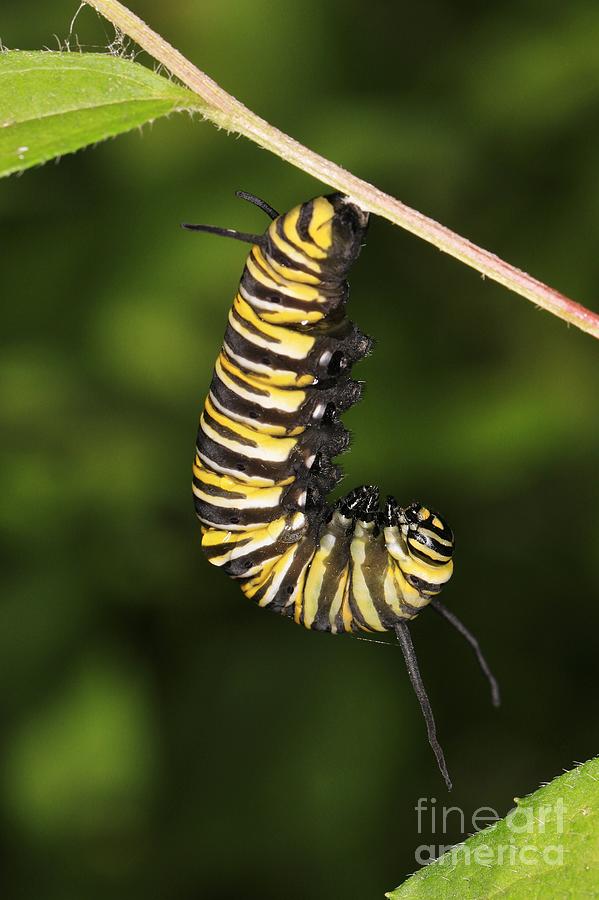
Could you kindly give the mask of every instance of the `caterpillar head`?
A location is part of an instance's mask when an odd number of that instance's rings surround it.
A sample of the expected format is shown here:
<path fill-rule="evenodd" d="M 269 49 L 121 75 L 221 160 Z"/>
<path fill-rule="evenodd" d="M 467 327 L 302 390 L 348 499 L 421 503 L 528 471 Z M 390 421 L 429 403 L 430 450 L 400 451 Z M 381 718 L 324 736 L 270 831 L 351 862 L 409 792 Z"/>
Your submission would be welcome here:
<path fill-rule="evenodd" d="M 400 527 L 410 555 L 434 567 L 446 565 L 451 561 L 454 549 L 454 539 L 452 530 L 439 514 L 417 502 L 413 502 L 408 506 L 397 511 L 397 521 Z"/>
<path fill-rule="evenodd" d="M 350 202 L 346 195 L 337 192 L 328 195 L 323 198 L 332 208 L 331 229 L 331 243 L 327 253 L 327 258 L 321 262 L 330 278 L 344 279 L 360 252 L 368 226 L 369 214 Z"/>

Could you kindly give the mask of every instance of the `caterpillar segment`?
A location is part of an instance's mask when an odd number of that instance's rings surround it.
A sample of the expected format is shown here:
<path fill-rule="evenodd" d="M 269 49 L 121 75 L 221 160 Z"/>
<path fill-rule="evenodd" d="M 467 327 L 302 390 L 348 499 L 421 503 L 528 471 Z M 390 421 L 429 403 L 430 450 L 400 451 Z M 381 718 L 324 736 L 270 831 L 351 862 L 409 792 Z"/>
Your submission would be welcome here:
<path fill-rule="evenodd" d="M 315 198 L 281 215 L 260 199 L 239 191 L 238 195 L 260 207 L 272 220 L 264 235 L 255 235 L 204 225 L 185 225 L 252 244 L 229 315 L 223 342 L 199 424 L 193 472 L 193 491 L 196 511 L 202 526 L 202 547 L 209 561 L 237 580 L 246 597 L 313 630 L 335 633 L 396 631 L 425 717 L 430 741 L 448 786 L 449 778 L 406 627 L 428 603 L 449 619 L 436 597 L 452 574 L 453 534 L 441 516 L 419 502 L 402 507 L 390 496 L 381 507 L 376 486 L 360 486 L 332 505 L 326 499 L 343 475 L 334 459 L 349 448 L 349 435 L 339 417 L 362 398 L 363 385 L 350 376 L 353 365 L 371 353 L 373 342 L 345 315 L 349 292 L 346 276 L 362 249 L 369 216 L 339 192 Z M 461 632 L 477 651 L 474 639 L 459 622 Z M 494 679 L 480 656 L 479 661 L 496 691 Z"/>

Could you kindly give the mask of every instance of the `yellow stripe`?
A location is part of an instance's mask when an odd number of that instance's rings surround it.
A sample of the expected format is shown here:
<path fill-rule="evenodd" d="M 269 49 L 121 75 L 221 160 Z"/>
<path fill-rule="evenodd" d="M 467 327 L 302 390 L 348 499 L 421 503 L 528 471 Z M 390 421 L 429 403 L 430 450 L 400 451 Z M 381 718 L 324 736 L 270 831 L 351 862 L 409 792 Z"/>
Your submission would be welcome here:
<path fill-rule="evenodd" d="M 278 556 L 270 560 L 265 561 L 260 570 L 254 578 L 241 584 L 241 590 L 250 600 L 255 594 L 264 584 L 267 580 L 270 574 L 272 569 L 277 562 L 279 558 Z"/>
<path fill-rule="evenodd" d="M 334 207 L 325 197 L 318 197 L 313 202 L 313 211 L 310 223 L 308 227 L 308 232 L 317 245 L 327 251 L 332 245 L 332 223 L 335 213 Z"/>
<path fill-rule="evenodd" d="M 193 473 L 200 482 L 207 485 L 211 485 L 227 493 L 243 494 L 243 497 L 228 498 L 216 495 L 206 494 L 198 487 L 194 485 L 193 489 L 195 494 L 215 506 L 235 508 L 237 505 L 240 509 L 250 506 L 255 506 L 256 508 L 271 507 L 278 503 L 284 488 L 279 486 L 271 487 L 251 487 L 239 484 L 226 475 L 219 475 L 194 465 Z"/>
<path fill-rule="evenodd" d="M 442 554 L 431 548 L 408 536 L 408 545 L 433 560 L 441 562 L 448 561 L 452 556 L 448 553 Z"/>
<path fill-rule="evenodd" d="M 323 548 L 322 545 L 316 550 L 306 581 L 304 589 L 304 627 L 311 628 L 318 611 L 319 602 L 321 595 L 323 582 L 326 572 L 326 561 L 331 552 L 331 548 Z"/>
<path fill-rule="evenodd" d="M 239 315 L 266 336 L 263 339 L 251 332 L 244 329 L 240 322 L 231 315 L 229 319 L 232 326 L 249 341 L 272 351 L 301 361 L 306 358 L 315 345 L 316 339 L 305 334 L 286 328 L 272 325 L 262 320 L 255 312 L 248 302 L 238 293 L 234 301 L 234 307 Z"/>
<path fill-rule="evenodd" d="M 313 274 L 304 272 L 281 264 L 274 259 L 270 255 L 265 255 L 264 258 L 268 265 L 270 271 L 274 272 L 277 278 L 283 278 L 289 283 L 298 283 L 316 285 L 321 284 L 321 279 Z"/>
<path fill-rule="evenodd" d="M 298 545 L 294 544 L 278 558 L 273 574 L 273 584 L 279 579 L 279 583 L 274 591 L 274 596 L 277 592 L 289 566 L 292 562 Z M 258 606 L 267 607 L 274 597 L 270 595 L 270 591 L 274 589 L 272 583 L 264 595 L 258 602 Z"/>
<path fill-rule="evenodd" d="M 291 370 L 276 369 L 268 363 L 257 363 L 238 354 L 224 341 L 222 351 L 231 362 L 254 374 L 257 378 L 262 378 L 270 385 L 281 387 L 304 387 L 312 385 L 319 380 L 314 376 L 309 374 L 299 374 Z"/>
<path fill-rule="evenodd" d="M 398 585 L 394 577 L 394 573 L 395 563 L 391 561 L 387 564 L 386 572 L 383 584 L 384 592 L 384 598 L 386 603 L 397 616 L 403 617 L 401 602 L 401 593 Z"/>
<path fill-rule="evenodd" d="M 341 607 L 346 591 L 349 572 L 349 565 L 347 565 L 341 575 L 340 578 L 338 587 L 330 607 L 329 614 L 329 622 L 334 633 L 336 630 L 335 621 Z"/>
<path fill-rule="evenodd" d="M 287 428 L 284 426 L 261 421 L 257 419 L 250 419 L 239 414 L 225 407 L 219 403 L 210 391 L 209 397 L 215 408 L 232 419 L 253 428 L 257 431 L 268 435 L 279 436 L 286 436 L 290 437 L 299 435 L 305 431 L 306 426 L 298 426 L 295 428 Z M 234 477 L 247 481 L 251 481 L 258 485 L 262 482 L 256 481 L 254 476 L 246 476 L 241 472 L 233 472 Z M 272 483 L 272 478 L 270 481 L 264 480 L 265 485 Z"/>
<path fill-rule="evenodd" d="M 453 548 L 454 542 L 441 536 L 435 531 L 429 528 L 425 525 L 419 525 L 418 532 L 424 535 L 434 539 L 444 546 L 449 548 Z"/>
<path fill-rule="evenodd" d="M 212 530 L 212 537 L 208 540 L 202 540 L 202 546 L 206 548 L 223 544 L 229 545 L 227 551 L 222 555 L 209 559 L 213 565 L 222 565 L 234 559 L 249 555 L 257 550 L 274 543 L 279 538 L 285 527 L 286 519 L 282 517 L 268 524 L 268 526 L 259 528 L 247 533 L 234 534 L 227 531 Z M 248 541 L 237 548 L 236 544 L 243 541 Z"/>
<path fill-rule="evenodd" d="M 251 580 L 241 585 L 242 590 L 250 599 L 265 584 L 271 574 L 274 574 L 276 579 L 276 570 L 280 567 L 286 567 L 290 555 L 294 555 L 300 544 L 296 542 L 284 553 L 266 561 L 262 570 Z M 295 513 L 289 525 L 292 530 L 300 528 L 305 524 L 305 517 L 300 513 Z M 259 605 L 266 606 L 272 600 L 267 597 L 259 601 Z M 304 575 L 306 566 L 304 566 L 303 573 Z"/>
<path fill-rule="evenodd" d="M 299 235 L 297 228 L 299 218 L 303 205 L 299 205 L 285 215 L 282 221 L 284 234 L 287 240 L 310 258 L 318 260 L 327 258 L 327 252 L 310 242 L 304 241 Z M 271 224 L 270 229 L 274 228 Z"/>
<path fill-rule="evenodd" d="M 293 244 L 284 239 L 278 232 L 274 225 L 269 228 L 268 234 L 274 245 L 292 260 L 310 269 L 316 274 L 321 274 L 322 268 L 319 263 L 314 259 L 309 258 L 305 253 L 303 253 Z"/>
<path fill-rule="evenodd" d="M 311 286 L 290 282 L 280 278 L 268 265 L 259 247 L 253 247 L 246 261 L 246 265 L 251 275 L 262 285 L 285 296 L 311 303 L 322 303 L 326 298 L 322 297 L 317 289 Z"/>
<path fill-rule="evenodd" d="M 246 485 L 241 485 L 228 475 L 217 474 L 206 468 L 199 461 L 199 464 L 196 457 L 193 467 L 193 475 L 204 483 L 215 486 L 222 490 L 242 493 L 247 496 L 253 490 L 262 490 L 263 486 L 250 488 Z"/>
<path fill-rule="evenodd" d="M 352 560 L 352 586 L 353 596 L 362 617 L 367 626 L 374 630 L 381 631 L 386 630 L 382 624 L 363 573 L 363 568 L 366 561 L 366 552 L 368 543 L 372 538 L 371 533 L 363 529 L 361 525 L 357 522 L 350 548 L 350 553 Z"/>
<path fill-rule="evenodd" d="M 280 307 L 270 310 L 261 308 L 260 313 L 261 317 L 267 322 L 280 325 L 308 324 L 317 322 L 323 319 L 325 315 L 323 311 L 316 309 L 309 310 L 286 307 L 281 308 Z"/>
<path fill-rule="evenodd" d="M 290 484 L 296 479 L 293 475 L 285 479 L 277 480 L 273 478 L 265 478 L 239 471 L 230 467 L 222 466 L 212 460 L 203 453 L 198 452 L 196 448 L 195 464 L 204 469 L 229 476 L 240 482 L 240 490 L 245 485 L 257 487 L 265 487 L 282 486 Z"/>
<path fill-rule="evenodd" d="M 192 490 L 194 495 L 208 504 L 221 509 L 243 510 L 246 509 L 271 509 L 279 505 L 281 494 L 281 489 L 269 489 L 265 488 L 257 489 L 260 493 L 257 497 L 235 498 L 229 498 L 205 492 L 197 485 L 193 485 Z"/>
<path fill-rule="evenodd" d="M 214 370 L 219 379 L 232 391 L 238 396 L 258 405 L 264 406 L 264 402 L 259 404 L 255 393 L 246 390 L 228 377 L 223 365 L 223 361 L 232 368 L 235 368 L 221 353 L 216 361 Z M 274 403 L 269 403 L 267 406 L 274 407 Z M 263 402 L 265 398 L 260 398 Z M 247 379 L 244 379 L 247 384 Z"/>
<path fill-rule="evenodd" d="M 351 574 L 346 579 L 342 608 L 342 615 L 343 625 L 346 632 L 352 632 L 353 614 L 351 609 L 350 600 Z"/>
<path fill-rule="evenodd" d="M 298 625 L 300 622 L 301 614 L 303 605 L 304 595 L 304 588 L 307 570 L 310 565 L 313 558 L 312 554 L 305 563 L 301 571 L 297 580 L 297 590 L 295 600 L 295 605 L 294 620 Z"/>
<path fill-rule="evenodd" d="M 223 426 L 230 429 L 241 438 L 257 442 L 257 450 L 272 451 L 267 458 L 282 461 L 288 458 L 289 454 L 298 442 L 294 439 L 278 437 L 267 435 L 257 432 L 254 428 L 243 425 L 216 410 L 208 396 L 205 403 L 205 411 L 217 422 Z M 251 455 L 256 449 L 252 447 L 246 447 L 243 455 Z"/>
<path fill-rule="evenodd" d="M 226 530 L 221 530 L 210 528 L 206 529 L 202 539 L 202 547 L 212 547 L 223 543 L 234 544 L 247 540 L 249 535 L 245 532 L 233 532 Z M 259 527 L 257 531 L 263 532 L 263 527 Z"/>
<path fill-rule="evenodd" d="M 451 560 L 442 566 L 436 566 L 428 565 L 424 562 L 411 557 L 409 559 L 401 561 L 400 566 L 403 572 L 407 575 L 412 575 L 434 584 L 444 584 L 450 579 L 453 572 L 453 561 Z"/>
<path fill-rule="evenodd" d="M 283 438 L 271 440 L 276 440 L 280 443 L 280 447 L 275 447 L 267 448 L 262 446 L 252 447 L 246 445 L 224 437 L 210 426 L 202 415 L 200 419 L 200 426 L 205 435 L 216 443 L 223 447 L 230 449 L 242 456 L 251 459 L 256 459 L 267 462 L 285 462 L 288 458 L 296 442 L 292 439 L 288 440 Z"/>
<path fill-rule="evenodd" d="M 219 378 L 236 393 L 257 405 L 267 408 L 273 408 L 287 412 L 298 412 L 307 397 L 306 392 L 289 389 L 286 390 L 269 386 L 257 377 L 253 378 L 245 373 L 236 366 L 221 353 L 215 364 L 215 370 Z M 266 393 L 258 394 L 243 391 L 236 383 L 223 377 L 223 370 L 227 371 L 251 387 Z"/>
<path fill-rule="evenodd" d="M 407 582 L 403 572 L 399 565 L 396 562 L 393 566 L 393 575 L 396 581 L 402 602 L 419 609 L 427 605 L 431 598 L 423 598 L 419 591 Z"/>

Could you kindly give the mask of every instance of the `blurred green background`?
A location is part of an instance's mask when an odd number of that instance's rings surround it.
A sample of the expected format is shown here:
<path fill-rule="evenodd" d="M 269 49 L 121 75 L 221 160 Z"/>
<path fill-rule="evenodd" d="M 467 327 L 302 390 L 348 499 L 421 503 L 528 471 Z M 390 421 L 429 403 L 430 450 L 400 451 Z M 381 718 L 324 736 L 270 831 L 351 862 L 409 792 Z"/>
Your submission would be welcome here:
<path fill-rule="evenodd" d="M 7 550 L 0 618 L 0 689 L 3 743 L 0 783 L 3 896 L 43 899 L 378 898 L 416 868 L 415 847 L 457 841 L 462 832 L 418 834 L 414 807 L 421 796 L 471 811 L 484 804 L 506 813 L 514 798 L 597 752 L 598 391 L 597 348 L 592 340 L 382 220 L 375 220 L 352 278 L 351 316 L 378 341 L 376 353 L 357 369 L 368 384 L 366 398 L 344 419 L 355 435 L 343 489 L 372 480 L 404 502 L 419 497 L 446 514 L 457 535 L 456 574 L 443 599 L 477 634 L 502 683 L 504 706 L 496 713 L 469 650 L 444 622 L 425 612 L 412 631 L 456 789 L 446 796 L 398 650 L 305 631 L 246 602 L 236 587 L 203 559 L 191 502 L 190 471 L 196 424 L 245 254 L 244 246 L 181 232 L 181 220 L 203 221 L 252 231 L 265 226 L 264 216 L 232 196 L 236 187 L 254 191 L 282 210 L 321 192 L 322 186 L 267 153 L 183 115 L 0 183 L 2 251 L 2 523 Z M 245 0 L 161 3 L 137 0 L 135 10 L 234 95 L 306 144 L 582 302 L 598 308 L 599 6 L 592 0 L 560 4 L 523 0 L 483 5 L 465 0 L 386 3 Z M 9 48 L 58 47 L 78 6 L 73 0 L 4 0 L 0 14 L 0 37 Z M 109 26 L 85 9 L 74 26 L 83 47 L 97 49 L 113 39 Z"/>

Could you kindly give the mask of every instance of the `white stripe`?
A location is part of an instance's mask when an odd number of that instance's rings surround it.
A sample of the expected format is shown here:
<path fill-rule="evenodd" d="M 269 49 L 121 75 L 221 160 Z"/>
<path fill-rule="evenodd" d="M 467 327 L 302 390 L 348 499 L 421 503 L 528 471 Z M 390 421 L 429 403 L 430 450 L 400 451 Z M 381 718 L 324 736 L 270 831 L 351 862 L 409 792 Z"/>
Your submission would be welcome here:
<path fill-rule="evenodd" d="M 200 422 L 200 428 L 209 438 L 220 445 L 248 458 L 261 460 L 267 462 L 285 462 L 287 461 L 297 442 L 295 439 L 280 439 L 281 443 L 284 441 L 293 444 L 287 450 L 286 446 L 265 448 L 260 446 L 252 447 L 227 438 L 221 435 L 208 424 L 202 415 Z"/>
<path fill-rule="evenodd" d="M 267 289 L 277 293 L 282 297 L 281 302 L 273 303 L 260 299 L 251 294 L 240 284 L 239 290 L 241 295 L 254 309 L 272 312 L 279 312 L 282 310 L 290 311 L 296 314 L 312 312 L 316 312 L 323 315 L 316 307 L 312 307 L 311 304 L 322 303 L 325 298 L 320 295 L 312 300 L 308 300 L 298 297 L 294 293 L 293 286 L 288 290 L 284 289 L 283 285 L 276 284 L 272 279 L 268 278 L 270 285 L 259 281 Z M 284 301 L 285 297 L 295 300 L 306 306 L 298 307 L 294 305 L 285 305 Z M 308 320 L 304 323 L 307 324 Z"/>
<path fill-rule="evenodd" d="M 244 369 L 265 376 L 270 377 L 274 376 L 294 381 L 301 377 L 298 373 L 290 370 L 280 370 L 264 364 L 255 363 L 234 353 L 227 343 L 224 340 L 223 346 L 227 355 L 231 360 Z M 317 383 L 317 378 L 313 377 L 313 383 Z M 289 386 L 297 386 L 294 384 Z"/>
<path fill-rule="evenodd" d="M 273 340 L 269 341 L 266 335 L 262 337 L 258 336 L 252 331 L 243 327 L 242 323 L 233 315 L 232 310 L 229 316 L 229 322 L 232 328 L 246 340 L 254 345 L 268 350 L 274 353 L 281 353 L 281 343 Z"/>
<path fill-rule="evenodd" d="M 291 412 L 296 413 L 301 409 L 307 395 L 300 389 L 296 389 L 304 395 L 304 399 L 297 405 L 288 404 L 281 408 L 276 399 L 270 395 L 260 395 L 247 390 L 232 379 L 227 371 L 217 359 L 214 372 L 216 377 L 228 388 L 240 398 L 248 400 L 252 403 L 266 409 L 275 409 L 280 412 L 287 413 Z"/>
<path fill-rule="evenodd" d="M 279 339 L 269 339 L 266 335 L 260 336 L 249 330 L 249 326 L 254 324 L 245 320 L 241 322 L 236 318 L 231 310 L 229 317 L 229 323 L 244 339 L 258 347 L 268 350 L 278 355 L 300 361 L 306 359 L 316 343 L 316 338 L 310 338 L 311 345 L 305 353 L 292 341 L 290 343 L 285 341 L 286 334 L 292 338 L 293 334 L 288 327 L 280 325 L 269 325 L 282 333 Z M 242 316 L 242 312 L 238 312 L 238 316 Z"/>
<path fill-rule="evenodd" d="M 229 409 L 219 402 L 210 390 L 209 398 L 219 412 L 233 420 L 251 427 L 255 430 L 262 434 L 276 437 L 277 436 L 285 437 L 289 436 L 289 432 L 284 426 L 249 418 Z"/>
<path fill-rule="evenodd" d="M 224 496 L 206 493 L 198 486 L 194 484 L 192 489 L 195 496 L 207 503 L 218 508 L 237 509 L 247 510 L 273 508 L 279 505 L 283 488 L 268 488 L 263 491 L 259 489 L 250 496 L 241 498 L 228 498 Z M 265 491 L 272 492 L 273 496 L 264 496 Z"/>
<path fill-rule="evenodd" d="M 283 305 L 279 303 L 275 304 L 260 300 L 251 294 L 240 284 L 239 291 L 242 297 L 254 308 L 258 308 L 274 312 L 280 311 Z"/>
<path fill-rule="evenodd" d="M 276 485 L 276 481 L 272 479 L 268 479 L 257 476 L 250 476 L 236 469 L 232 469 L 219 465 L 203 453 L 196 449 L 197 455 L 207 468 L 220 474 L 232 475 L 237 480 L 244 483 L 253 484 L 258 487 L 270 487 Z"/>
<path fill-rule="evenodd" d="M 235 544 L 221 556 L 213 557 L 210 560 L 211 564 L 222 565 L 228 562 L 242 558 L 264 547 L 271 545 L 279 539 L 284 530 L 282 528 L 279 533 L 275 535 L 268 534 L 261 540 L 250 540 L 250 542 L 242 545 Z"/>
<path fill-rule="evenodd" d="M 291 553 L 288 562 L 286 566 L 282 566 L 280 572 L 277 573 L 272 582 L 264 594 L 262 598 L 258 601 L 258 605 L 263 607 L 268 605 L 275 597 L 284 579 L 296 556 L 298 548 L 300 544 L 297 542 L 294 553 Z"/>
<path fill-rule="evenodd" d="M 249 525 L 246 525 L 238 523 L 216 523 L 211 521 L 196 514 L 200 522 L 207 527 L 220 531 L 233 531 L 237 532 L 244 531 L 248 532 L 265 528 L 270 524 L 270 521 L 253 523 Z"/>

